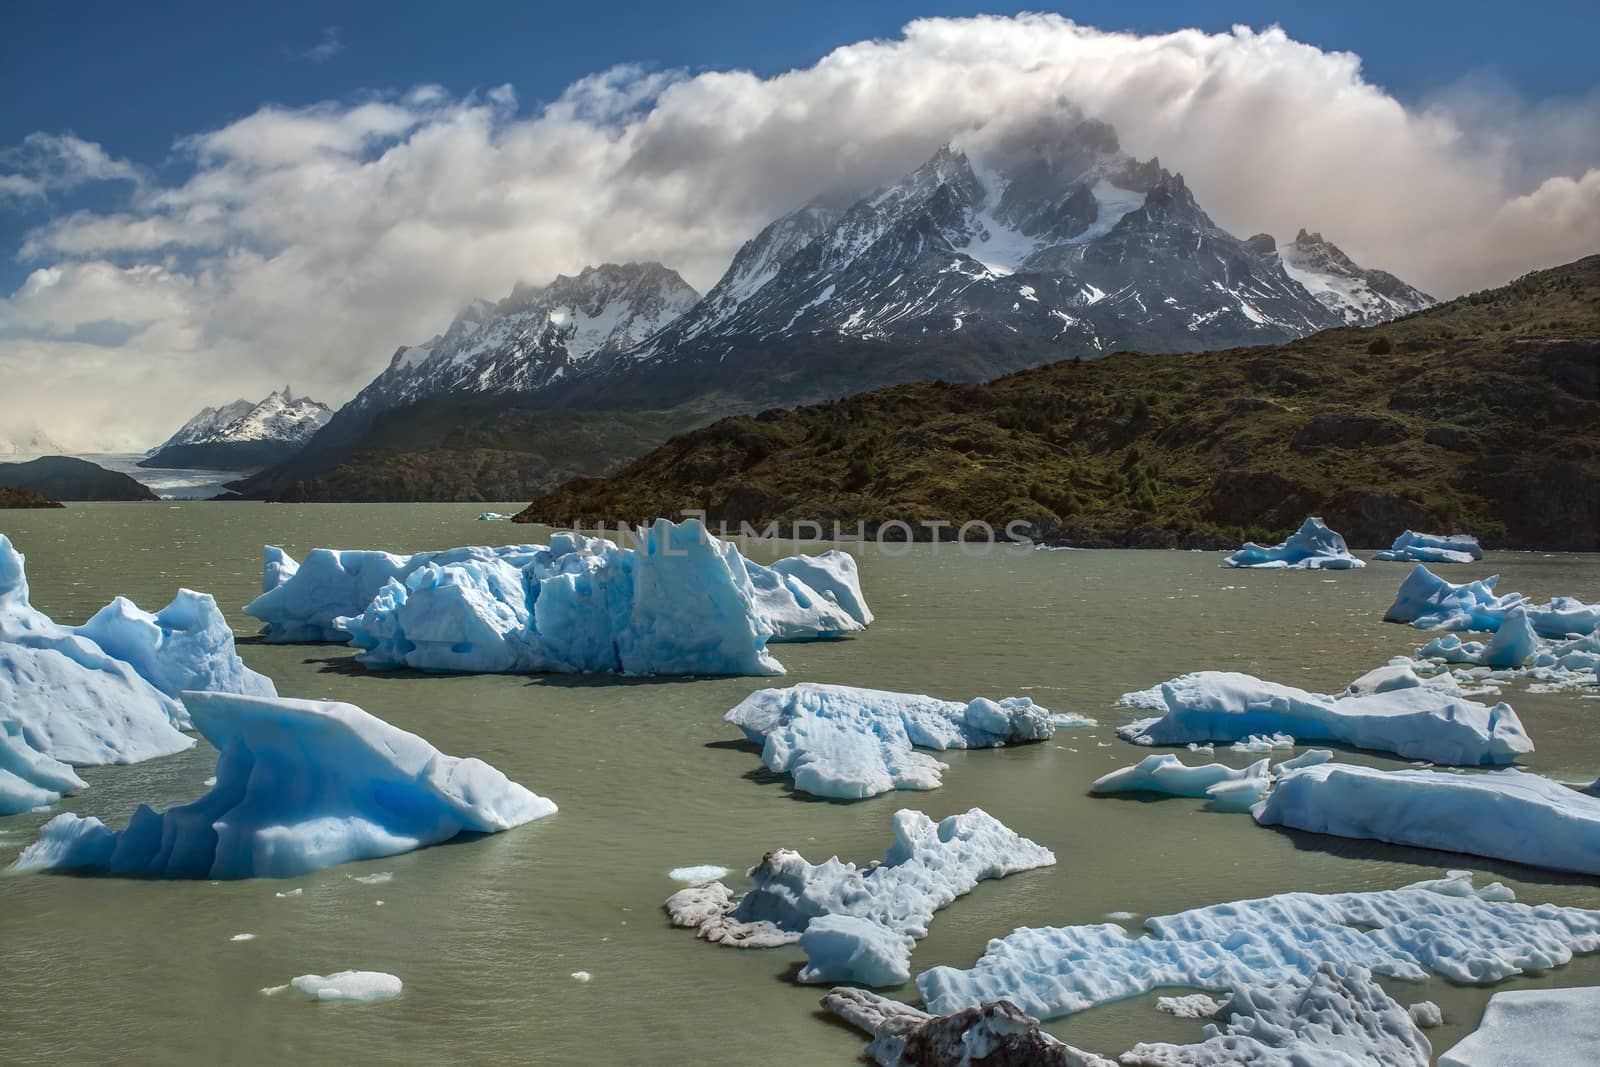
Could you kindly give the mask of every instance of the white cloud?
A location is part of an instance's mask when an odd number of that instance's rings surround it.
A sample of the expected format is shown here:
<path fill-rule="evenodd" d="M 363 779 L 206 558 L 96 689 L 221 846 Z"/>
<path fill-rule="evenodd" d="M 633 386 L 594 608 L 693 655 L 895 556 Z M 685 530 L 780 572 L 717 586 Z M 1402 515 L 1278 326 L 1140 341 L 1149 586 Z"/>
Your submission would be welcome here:
<path fill-rule="evenodd" d="M 73 383 L 56 407 L 58 422 L 128 425 L 155 441 L 200 405 L 264 392 L 285 380 L 329 402 L 343 401 L 381 368 L 394 348 L 435 334 L 466 300 L 604 260 L 661 259 L 705 289 L 742 241 L 776 215 L 828 191 L 860 192 L 911 169 L 947 138 L 980 143 L 1074 107 L 1115 124 L 1127 149 L 1183 172 L 1213 217 L 1238 234 L 1319 229 L 1362 262 L 1388 269 L 1441 296 L 1483 286 L 1600 249 L 1600 141 L 1569 139 L 1596 124 L 1596 101 L 1515 105 L 1488 81 L 1473 93 L 1466 82 L 1411 110 L 1362 79 L 1358 57 L 1297 43 L 1278 30 L 1138 36 L 1083 28 L 1055 16 L 916 21 L 897 39 L 841 47 L 811 67 L 764 79 L 742 70 L 693 74 L 621 67 L 583 79 L 535 114 L 521 114 L 511 86 L 460 99 L 431 84 L 300 109 L 268 108 L 179 142 L 194 171 L 181 185 L 137 185 L 116 212 L 63 214 L 30 233 L 19 255 L 60 275 L 50 287 L 28 283 L 0 305 L 15 338 L 0 330 L 0 380 L 14 382 L 25 363 L 42 377 L 33 393 L 0 395 L 0 419 L 52 404 L 50 383 Z M 133 331 L 119 347 L 85 346 L 82 326 L 114 318 Z M 78 174 L 137 179 L 127 164 L 68 152 Z"/>
<path fill-rule="evenodd" d="M 315 44 L 296 52 L 291 53 L 291 58 L 316 64 L 326 63 L 344 50 L 338 26 L 325 27 Z"/>
<path fill-rule="evenodd" d="M 0 151 L 0 205 L 9 197 L 21 199 L 47 196 L 50 192 L 69 190 L 90 182 L 119 181 L 138 184 L 142 177 L 137 167 L 128 162 L 110 157 L 99 144 L 81 139 L 70 133 L 60 134 L 37 132 L 27 136 L 20 145 Z"/>

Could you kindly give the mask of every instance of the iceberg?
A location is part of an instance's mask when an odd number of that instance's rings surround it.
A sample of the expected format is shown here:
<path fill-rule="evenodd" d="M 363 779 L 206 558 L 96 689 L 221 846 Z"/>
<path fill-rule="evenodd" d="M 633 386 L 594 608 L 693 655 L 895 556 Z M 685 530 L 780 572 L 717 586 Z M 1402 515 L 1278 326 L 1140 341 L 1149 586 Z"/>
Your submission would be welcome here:
<path fill-rule="evenodd" d="M 1068 1046 L 1039 1028 L 1039 1022 L 1003 1001 L 963 1010 L 948 1016 L 936 1016 L 868 990 L 838 986 L 821 999 L 822 1009 L 873 1037 L 866 1050 L 867 1057 L 882 1067 L 985 1067 L 1012 1063 L 1029 1067 L 1118 1067 L 1117 1062 Z"/>
<path fill-rule="evenodd" d="M 184 691 L 211 691 L 270 697 L 278 695 L 271 680 L 245 666 L 237 653 L 232 632 L 212 596 L 181 588 L 173 602 L 155 614 L 144 612 L 123 596 L 115 599 L 75 630 L 114 657 L 131 665 L 137 673 L 162 693 L 174 698 Z"/>
<path fill-rule="evenodd" d="M 1272 793 L 1253 812 L 1258 823 L 1339 836 L 1465 853 L 1548 869 L 1600 875 L 1600 798 L 1512 768 L 1472 775 L 1410 769 L 1390 771 L 1331 763 L 1283 774 Z"/>
<path fill-rule="evenodd" d="M 1248 542 L 1238 551 L 1222 560 L 1225 565 L 1237 568 L 1282 569 L 1350 569 L 1364 567 L 1366 562 L 1350 554 L 1343 536 L 1328 528 L 1320 518 L 1308 517 L 1297 532 L 1278 545 L 1269 547 Z"/>
<path fill-rule="evenodd" d="M 1538 654 L 1542 646 L 1524 607 L 1518 606 L 1508 612 L 1488 643 L 1463 642 L 1453 634 L 1447 634 L 1431 641 L 1416 652 L 1419 658 L 1446 663 L 1479 665 L 1494 668 L 1519 668 Z"/>
<path fill-rule="evenodd" d="M 910 978 L 909 962 L 916 940 L 925 937 L 935 913 L 976 887 L 977 882 L 1055 863 L 1052 852 L 1019 835 L 979 808 L 935 822 L 920 812 L 900 810 L 892 818 L 893 840 L 882 862 L 862 869 L 835 857 L 814 866 L 793 850 L 776 849 L 748 872 L 755 885 L 737 899 L 721 882 L 678 891 L 664 905 L 674 925 L 696 929 L 699 938 L 733 947 L 762 948 L 798 943 L 808 958 L 798 977 L 802 983 L 857 982 L 866 985 L 893 985 Z"/>
<path fill-rule="evenodd" d="M 216 784 L 199 800 L 159 813 L 141 804 L 123 830 L 113 831 L 98 819 L 63 813 L 41 827 L 40 836 L 12 865 L 15 870 L 84 870 L 139 877 L 229 879 L 256 877 L 288 878 L 340 863 L 384 857 L 442 842 L 463 833 L 492 833 L 553 814 L 557 807 L 478 759 L 448 757 L 425 741 L 350 704 L 208 693 L 184 693 L 183 698 L 198 731 L 219 750 Z"/>
<path fill-rule="evenodd" d="M 1423 684 L 1357 696 L 1326 696 L 1232 672 L 1204 671 L 1181 676 L 1160 686 L 1165 715 L 1136 721 L 1118 729 L 1119 737 L 1139 745 L 1181 745 L 1193 742 L 1234 741 L 1254 735 L 1282 732 L 1302 741 L 1333 741 L 1355 748 L 1387 752 L 1444 765 L 1485 766 L 1508 764 L 1534 748 L 1511 706 L 1503 703 L 1490 707 L 1466 700 L 1438 687 Z"/>
<path fill-rule="evenodd" d="M 18 735 L 33 751 L 74 766 L 130 763 L 183 751 L 195 743 L 179 730 L 188 724 L 182 704 L 151 684 L 139 671 L 72 627 L 59 625 L 31 606 L 23 556 L 0 533 L 0 708 L 16 725 Z"/>
<path fill-rule="evenodd" d="M 481 513 L 478 517 L 478 521 L 506 521 L 511 519 L 513 515 L 489 511 Z"/>
<path fill-rule="evenodd" d="M 1562 639 L 1595 631 L 1600 625 L 1600 603 L 1590 604 L 1569 596 L 1558 596 L 1543 604 L 1530 603 L 1521 593 L 1495 594 L 1498 575 L 1462 584 L 1451 583 L 1418 564 L 1401 583 L 1394 601 L 1383 617 L 1385 621 L 1407 623 L 1417 628 L 1459 631 L 1496 631 L 1511 612 L 1521 608 L 1535 633 L 1544 638 Z"/>
<path fill-rule="evenodd" d="M 842 552 L 792 557 L 767 568 L 744 559 L 733 545 L 710 535 L 697 519 L 678 524 L 662 520 L 640 531 L 636 549 L 572 533 L 555 534 L 547 546 L 468 547 L 403 556 L 383 552 L 315 550 L 299 565 L 269 545 L 261 595 L 244 610 L 265 623 L 261 631 L 268 641 L 348 641 L 358 649 L 358 660 L 370 668 L 455 671 L 774 675 L 784 671 L 767 649 L 767 643 L 834 638 L 860 632 L 872 618 L 862 598 L 854 560 Z"/>
<path fill-rule="evenodd" d="M 1600 1046 L 1600 986 L 1572 988 L 1515 990 L 1497 993 L 1491 997 L 1478 1029 L 1439 1057 L 1437 1067 L 1525 1067 L 1529 1065 L 1573 1065 L 1591 1062 Z"/>
<path fill-rule="evenodd" d="M 936 967 L 919 974 L 916 983 L 928 1011 L 945 1015 L 1004 998 L 1032 1017 L 1049 1019 L 1167 987 L 1233 993 L 1232 1009 L 1242 1007 L 1239 992 L 1279 983 L 1311 981 L 1323 964 L 1365 968 L 1380 976 L 1420 982 L 1433 973 L 1461 984 L 1490 984 L 1527 971 L 1545 971 L 1569 962 L 1574 955 L 1600 952 L 1600 912 L 1546 904 L 1535 908 L 1515 902 L 1507 888 L 1497 883 L 1475 890 L 1469 874 L 1454 871 L 1448 877 L 1396 889 L 1334 894 L 1294 893 L 1210 906 L 1147 920 L 1148 934 L 1134 938 L 1119 924 L 1020 929 L 993 941 L 971 969 Z"/>
<path fill-rule="evenodd" d="M 1104 795 L 1122 793 L 1153 793 L 1181 797 L 1203 797 L 1220 784 L 1261 778 L 1264 790 L 1267 784 L 1269 760 L 1261 760 L 1238 770 L 1219 763 L 1197 766 L 1184 765 L 1175 755 L 1150 755 L 1137 764 L 1114 771 L 1094 781 L 1089 789 L 1091 793 Z"/>
<path fill-rule="evenodd" d="M 1428 563 L 1469 563 L 1483 559 L 1483 550 L 1475 537 L 1466 534 L 1436 535 L 1405 530 L 1394 542 L 1390 549 L 1375 552 L 1374 559 L 1382 561 Z"/>
<path fill-rule="evenodd" d="M 77 792 L 88 787 L 69 766 L 33 748 L 22 734 L 21 726 L 16 720 L 0 717 L 0 816 L 22 813 L 50 805 L 66 794 Z"/>
<path fill-rule="evenodd" d="M 307 999 L 321 1001 L 373 1002 L 394 998 L 402 992 L 403 983 L 397 976 L 382 972 L 347 970 L 325 976 L 310 974 L 295 977 L 287 986 L 273 987 L 262 991 L 271 995 L 286 989 L 291 989 Z"/>
<path fill-rule="evenodd" d="M 792 776 L 796 790 L 817 796 L 854 801 L 896 789 L 933 789 L 939 786 L 944 765 L 913 747 L 941 750 L 998 747 L 1042 740 L 1051 737 L 1057 724 L 1049 712 L 1023 696 L 996 701 L 979 697 L 965 704 L 927 696 L 804 682 L 791 688 L 758 690 L 726 714 L 724 720 L 739 727 L 750 741 L 763 745 L 762 760 L 771 771 Z"/>

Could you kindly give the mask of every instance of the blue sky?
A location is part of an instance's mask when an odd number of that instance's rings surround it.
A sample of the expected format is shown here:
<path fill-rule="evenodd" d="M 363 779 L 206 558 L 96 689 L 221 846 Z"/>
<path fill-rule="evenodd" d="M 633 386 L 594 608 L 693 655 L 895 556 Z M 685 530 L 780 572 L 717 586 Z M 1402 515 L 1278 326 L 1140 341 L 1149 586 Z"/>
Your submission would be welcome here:
<path fill-rule="evenodd" d="M 1239 234 L 1321 229 L 1354 256 L 1445 297 L 1600 249 L 1600 83 L 1592 53 L 1598 21 L 1590 4 L 1333 3 L 1078 3 L 1043 17 L 968 20 L 1017 8 L 943 2 L 637 5 L 498 3 L 56 4 L 14 0 L 0 15 L 0 381 L 0 425 L 42 419 L 73 440 L 151 440 L 203 404 L 261 395 L 287 380 L 334 404 L 350 397 L 400 345 L 425 341 L 468 301 L 606 260 L 658 259 L 705 289 L 741 243 L 768 221 L 825 192 L 866 191 L 917 166 L 941 141 L 1058 120 L 1072 106 L 1114 123 L 1127 149 L 1182 171 L 1217 222 Z M 1235 24 L 1284 32 L 1230 33 Z M 635 69 L 584 81 L 624 63 Z"/>

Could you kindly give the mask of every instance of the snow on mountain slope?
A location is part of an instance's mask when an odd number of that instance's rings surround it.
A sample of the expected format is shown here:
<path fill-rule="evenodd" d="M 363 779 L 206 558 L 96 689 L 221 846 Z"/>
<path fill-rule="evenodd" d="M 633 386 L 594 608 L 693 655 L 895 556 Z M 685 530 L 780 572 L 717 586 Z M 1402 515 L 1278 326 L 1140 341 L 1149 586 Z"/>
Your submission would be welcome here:
<path fill-rule="evenodd" d="M 480 299 L 467 307 L 445 333 L 422 345 L 400 348 L 387 368 L 349 404 L 352 413 L 369 413 L 441 394 L 531 392 L 555 382 L 596 359 L 638 346 L 694 305 L 700 295 L 675 272 L 655 262 L 587 267 L 575 277 L 559 276 L 547 286 L 518 285 L 506 299 L 494 305 Z"/>
<path fill-rule="evenodd" d="M 265 465 L 295 452 L 334 417 L 331 408 L 307 397 L 295 397 L 288 385 L 254 404 L 242 399 L 216 408 L 206 407 L 184 424 L 172 437 L 148 452 L 138 466 L 150 468 L 180 468 L 185 467 L 231 469 Z"/>
<path fill-rule="evenodd" d="M 1279 249 L 1285 272 L 1349 325 L 1370 325 L 1420 310 L 1437 301 L 1385 271 L 1364 269 L 1320 234 L 1301 229 L 1293 242 Z"/>

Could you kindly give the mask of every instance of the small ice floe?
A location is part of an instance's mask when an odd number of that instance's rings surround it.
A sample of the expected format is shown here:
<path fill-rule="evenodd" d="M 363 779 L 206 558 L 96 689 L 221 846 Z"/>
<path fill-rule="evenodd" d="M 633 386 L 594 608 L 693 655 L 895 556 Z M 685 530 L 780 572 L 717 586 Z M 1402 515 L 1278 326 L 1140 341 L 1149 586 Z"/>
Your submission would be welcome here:
<path fill-rule="evenodd" d="M 1443 1017 L 1442 1012 L 1438 1005 L 1431 1001 L 1421 1001 L 1411 1004 L 1408 1008 L 1408 1012 L 1418 1027 L 1425 1029 L 1437 1028 L 1443 1024 Z"/>
<path fill-rule="evenodd" d="M 1261 760 L 1245 768 L 1235 769 L 1220 763 L 1192 766 L 1184 765 L 1174 754 L 1148 756 L 1137 764 L 1119 769 L 1097 779 L 1090 785 L 1090 792 L 1103 795 L 1122 793 L 1153 793 L 1181 797 L 1202 797 L 1219 784 L 1261 778 L 1263 790 L 1267 785 L 1269 760 Z"/>
<path fill-rule="evenodd" d="M 1030 1067 L 1117 1067 L 1116 1062 L 1069 1046 L 1039 1028 L 1039 1020 L 1027 1016 L 1008 1003 L 991 1003 L 950 1016 L 935 1016 L 914 1007 L 863 989 L 843 987 L 832 989 L 821 1001 L 824 1010 L 871 1036 L 866 1058 L 889 1067 L 912 1067 L 913 1063 L 948 1067 L 974 1067 L 978 1064 L 1026 1064 Z M 917 1051 L 911 1056 L 904 1055 L 911 1047 Z"/>
<path fill-rule="evenodd" d="M 1255 815 L 1257 822 L 1340 836 L 1467 853 L 1554 870 L 1600 875 L 1600 798 L 1512 768 L 1477 774 L 1454 774 L 1423 770 L 1386 770 L 1332 763 L 1287 772 Z"/>
<path fill-rule="evenodd" d="M 478 521 L 506 521 L 512 518 L 510 514 L 488 511 L 481 513 L 478 517 Z"/>
<path fill-rule="evenodd" d="M 323 1001 L 373 1002 L 394 998 L 402 992 L 402 981 L 397 976 L 383 972 L 348 970 L 324 976 L 313 974 L 298 976 L 285 985 L 263 988 L 262 993 L 274 995 L 291 990 L 309 1000 Z"/>
<path fill-rule="evenodd" d="M 350 876 L 353 881 L 366 885 L 386 884 L 393 880 L 394 874 L 390 871 L 386 871 L 362 875 Z"/>
<path fill-rule="evenodd" d="M 1449 688 L 1399 670 L 1377 691 L 1335 695 L 1318 694 L 1234 672 L 1204 671 L 1181 676 L 1153 689 L 1123 696 L 1122 703 L 1150 708 L 1158 692 L 1161 715 L 1122 726 L 1117 732 L 1123 739 L 1141 745 L 1181 745 L 1192 742 L 1231 742 L 1262 733 L 1282 733 L 1302 742 L 1324 740 L 1441 764 L 1468 766 L 1505 765 L 1534 748 L 1514 710 L 1504 702 L 1491 707 L 1462 699 L 1451 683 Z"/>
<path fill-rule="evenodd" d="M 1470 534 L 1440 535 L 1414 532 L 1406 529 L 1393 543 L 1390 549 L 1378 551 L 1374 555 L 1374 560 L 1400 562 L 1465 564 L 1483 559 L 1483 551 L 1477 539 Z"/>
<path fill-rule="evenodd" d="M 1106 918 L 1117 922 L 1129 921 L 1137 918 L 1138 913 L 1126 911 L 1114 911 L 1106 914 Z"/>
<path fill-rule="evenodd" d="M 1025 696 L 995 701 L 980 697 L 963 704 L 922 695 L 805 682 L 788 688 L 758 690 L 726 714 L 724 720 L 740 728 L 748 739 L 763 746 L 762 760 L 770 770 L 791 775 L 796 790 L 833 799 L 859 800 L 895 789 L 937 789 L 946 765 L 914 748 L 939 750 L 1001 747 L 1050 739 L 1058 725 L 1054 715 Z M 1090 725 L 1089 719 L 1071 725 Z"/>
<path fill-rule="evenodd" d="M 582 970 L 573 972 L 569 977 L 581 983 L 589 983 L 592 979 L 592 974 L 587 971 Z"/>
<path fill-rule="evenodd" d="M 698 885 L 722 879 L 730 873 L 728 868 L 716 865 L 696 865 L 675 868 L 668 872 L 668 878 L 678 882 L 693 885 Z"/>
<path fill-rule="evenodd" d="M 1557 989 L 1534 989 L 1500 992 L 1491 997 L 1477 1030 L 1440 1056 L 1437 1067 L 1513 1067 L 1517 1065 L 1574 1065 L 1594 1062 L 1595 1049 L 1600 1047 L 1600 986 Z"/>
<path fill-rule="evenodd" d="M 1157 997 L 1156 1010 L 1181 1018 L 1213 1018 L 1223 1009 L 1223 1003 L 1206 994 L 1197 993 L 1175 997 Z"/>
<path fill-rule="evenodd" d="M 275 892 L 275 897 L 280 898 L 294 898 L 302 896 L 304 892 L 304 887 L 298 887 L 292 890 Z"/>
<path fill-rule="evenodd" d="M 1283 749 L 1294 749 L 1296 739 L 1282 732 L 1272 734 L 1254 734 L 1232 744 L 1230 748 L 1235 751 L 1250 753 L 1263 753 Z"/>
<path fill-rule="evenodd" d="M 674 925 L 696 929 L 699 938 L 735 948 L 765 948 L 797 943 L 808 957 L 797 978 L 806 983 L 845 981 L 889 986 L 907 980 L 914 943 L 925 935 L 936 912 L 975 888 L 979 881 L 1055 864 L 1053 852 L 1017 834 L 979 808 L 935 822 L 917 811 L 901 810 L 892 819 L 893 841 L 883 861 L 861 868 L 835 857 L 815 866 L 790 849 L 771 850 L 750 873 L 753 888 L 738 898 L 721 882 L 679 890 L 664 905 Z"/>
<path fill-rule="evenodd" d="M 1343 537 L 1327 527 L 1319 517 L 1308 517 L 1297 532 L 1280 544 L 1268 547 L 1249 542 L 1241 549 L 1223 560 L 1226 566 L 1238 568 L 1276 569 L 1348 569 L 1365 567 L 1365 562 L 1350 553 Z"/>
<path fill-rule="evenodd" d="M 256 934 L 247 932 L 233 935 L 229 938 L 231 942 L 244 942 L 256 939 Z"/>

